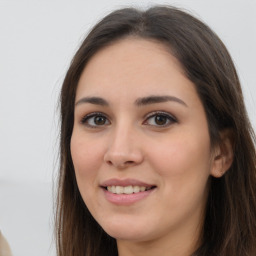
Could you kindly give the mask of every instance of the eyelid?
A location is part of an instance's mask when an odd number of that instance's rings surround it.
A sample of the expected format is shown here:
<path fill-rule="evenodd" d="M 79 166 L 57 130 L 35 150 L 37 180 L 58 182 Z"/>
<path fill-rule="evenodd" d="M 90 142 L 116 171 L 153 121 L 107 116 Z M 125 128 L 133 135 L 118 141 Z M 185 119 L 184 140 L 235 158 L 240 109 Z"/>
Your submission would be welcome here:
<path fill-rule="evenodd" d="M 98 112 L 92 112 L 85 115 L 81 118 L 80 123 L 90 128 L 96 128 L 103 127 L 110 124 L 111 122 L 109 117 L 105 114 L 97 111 Z M 158 115 L 162 115 L 169 119 L 169 123 L 168 123 L 164 125 L 152 125 L 148 124 L 147 125 L 159 127 L 166 127 L 174 123 L 177 123 L 178 121 L 176 117 L 168 112 L 164 111 L 153 111 L 144 116 L 143 120 L 144 118 L 143 124 L 146 124 L 147 121 L 151 118 Z M 85 122 L 91 118 L 95 117 L 96 116 L 101 116 L 107 119 L 108 123 L 103 125 L 91 125 Z"/>
<path fill-rule="evenodd" d="M 164 111 L 155 111 L 151 112 L 144 117 L 145 121 L 142 123 L 144 123 L 149 119 L 157 115 L 162 115 L 166 117 L 170 120 L 173 122 L 171 123 L 177 123 L 178 121 L 176 117 L 168 112 Z M 165 127 L 170 125 L 172 124 L 169 124 L 165 125 L 161 125 L 163 126 L 157 125 L 160 127 Z M 152 124 L 151 126 L 153 126 Z"/>
<path fill-rule="evenodd" d="M 111 123 L 109 118 L 108 115 L 105 114 L 101 112 L 92 112 L 90 113 L 85 115 L 81 118 L 80 122 L 81 124 L 91 128 L 96 128 L 105 126 L 106 125 L 99 126 L 101 125 L 96 126 L 98 125 L 93 126 L 95 125 L 90 125 L 87 123 L 86 125 L 86 122 L 87 120 L 96 116 L 101 116 L 107 119 L 110 125 L 110 123 Z"/>

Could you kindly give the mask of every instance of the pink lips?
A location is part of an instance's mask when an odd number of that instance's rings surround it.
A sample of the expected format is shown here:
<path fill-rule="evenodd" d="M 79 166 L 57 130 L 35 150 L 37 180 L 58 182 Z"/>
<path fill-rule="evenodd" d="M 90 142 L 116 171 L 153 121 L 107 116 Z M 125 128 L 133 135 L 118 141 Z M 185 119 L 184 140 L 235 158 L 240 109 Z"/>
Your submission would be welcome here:
<path fill-rule="evenodd" d="M 138 181 L 140 180 L 130 179 L 121 180 L 117 179 L 111 179 L 104 182 L 99 186 L 101 186 L 104 193 L 105 198 L 111 203 L 115 204 L 116 205 L 123 205 L 125 206 L 133 204 L 149 196 L 155 189 L 155 185 L 148 184 L 144 182 Z M 152 188 L 153 186 L 153 189 L 148 190 L 141 192 L 129 194 L 116 194 L 112 193 L 107 190 L 106 189 L 107 186 L 121 186 L 125 187 L 126 186 L 142 186 L 148 188 Z"/>

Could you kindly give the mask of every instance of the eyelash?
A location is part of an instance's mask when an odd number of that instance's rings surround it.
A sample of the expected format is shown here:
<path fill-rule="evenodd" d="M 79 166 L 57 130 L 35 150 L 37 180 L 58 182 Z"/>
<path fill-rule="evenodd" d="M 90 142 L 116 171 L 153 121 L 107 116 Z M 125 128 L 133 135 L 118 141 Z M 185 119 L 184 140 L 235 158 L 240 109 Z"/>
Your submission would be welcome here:
<path fill-rule="evenodd" d="M 142 123 L 145 124 L 145 123 L 151 126 L 162 127 L 167 127 L 174 123 L 177 123 L 177 119 L 172 115 L 166 112 L 162 111 L 157 111 L 153 112 L 146 116 L 146 121 Z M 169 122 L 162 125 L 156 125 L 148 124 L 148 120 L 151 118 L 156 118 L 157 116 L 160 117 L 164 117 Z M 153 120 L 156 121 L 156 120 L 157 119 Z"/>
<path fill-rule="evenodd" d="M 160 127 L 167 127 L 174 123 L 177 123 L 177 119 L 170 114 L 166 112 L 160 111 L 156 111 L 151 113 L 145 117 L 146 119 L 143 123 L 143 125 L 146 125 Z M 98 128 L 110 124 L 110 121 L 109 121 L 107 116 L 104 114 L 100 112 L 93 112 L 83 117 L 81 121 L 80 120 L 81 124 L 82 124 L 90 128 Z M 163 117 L 165 118 L 167 123 L 166 123 L 159 125 L 149 124 L 148 120 L 149 121 L 151 118 L 155 118 L 158 117 Z M 95 118 L 97 117 L 101 117 L 105 120 L 104 124 L 100 125 L 95 125 L 89 124 L 90 119 L 92 118 L 92 119 L 95 124 Z M 106 124 L 105 122 L 107 121 L 108 123 Z"/>
<path fill-rule="evenodd" d="M 94 117 L 94 122 L 96 117 L 102 117 L 106 120 L 108 120 L 108 117 L 104 114 L 100 112 L 94 112 L 92 113 L 91 113 L 83 117 L 81 121 L 81 124 L 85 125 L 90 128 L 97 128 L 106 124 L 100 125 L 92 125 L 88 123 L 92 117 L 93 119 Z M 110 123 L 109 120 L 108 122 Z"/>

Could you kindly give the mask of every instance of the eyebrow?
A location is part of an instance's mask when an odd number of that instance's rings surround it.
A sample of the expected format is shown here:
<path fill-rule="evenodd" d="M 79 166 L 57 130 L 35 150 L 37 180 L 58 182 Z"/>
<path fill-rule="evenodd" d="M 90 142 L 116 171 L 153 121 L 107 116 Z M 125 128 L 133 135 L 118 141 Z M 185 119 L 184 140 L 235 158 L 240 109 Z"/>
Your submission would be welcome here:
<path fill-rule="evenodd" d="M 83 103 L 88 103 L 98 105 L 104 106 L 108 106 L 109 105 L 107 101 L 104 99 L 100 97 L 85 97 L 79 100 L 75 103 L 75 106 L 79 105 Z"/>
<path fill-rule="evenodd" d="M 159 103 L 162 103 L 170 101 L 176 102 L 188 107 L 186 103 L 180 99 L 174 96 L 160 96 L 152 95 L 150 96 L 139 98 L 136 100 L 135 101 L 135 105 L 137 106 L 141 106 Z M 79 105 L 83 103 L 88 103 L 103 106 L 109 106 L 109 103 L 104 99 L 100 97 L 84 97 L 76 102 L 75 105 L 75 106 Z"/>
<path fill-rule="evenodd" d="M 174 96 L 159 96 L 153 95 L 151 96 L 140 98 L 135 101 L 135 105 L 140 106 L 148 105 L 150 104 L 161 103 L 171 101 L 179 103 L 187 107 L 189 106 L 182 100 Z"/>

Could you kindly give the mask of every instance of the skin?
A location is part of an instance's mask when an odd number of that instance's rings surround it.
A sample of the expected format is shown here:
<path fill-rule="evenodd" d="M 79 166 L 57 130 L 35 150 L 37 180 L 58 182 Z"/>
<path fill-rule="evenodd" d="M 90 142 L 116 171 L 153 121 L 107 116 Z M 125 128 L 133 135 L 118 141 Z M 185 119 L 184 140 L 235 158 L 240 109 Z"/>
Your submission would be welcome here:
<path fill-rule="evenodd" d="M 107 233 L 117 239 L 118 251 L 120 256 L 139 255 L 163 255 L 188 256 L 195 250 L 198 244 L 208 190 L 209 175 L 221 176 L 223 163 L 219 157 L 214 158 L 211 148 L 207 121 L 203 106 L 196 92 L 194 84 L 186 78 L 179 63 L 163 45 L 157 42 L 142 39 L 126 38 L 102 49 L 93 56 L 85 68 L 79 80 L 76 96 L 74 127 L 71 142 L 71 150 L 78 186 L 83 199 L 92 215 Z M 145 198 L 131 205 L 116 205 L 106 200 L 100 184 L 105 181 L 113 178 L 124 179 L 129 178 L 136 179 L 156 186 L 153 192 Z M 141 98 L 152 96 L 171 96 L 176 98 L 163 102 L 137 105 L 136 101 Z M 160 117 L 164 118 L 162 112 L 172 116 L 175 120 L 164 117 L 165 125 L 160 125 L 155 121 L 156 111 L 161 111 Z M 103 105 L 98 102 L 85 102 L 84 97 L 100 97 L 106 101 L 108 105 Z M 97 124 L 94 117 L 84 118 L 94 112 L 100 112 L 103 117 Z"/>

